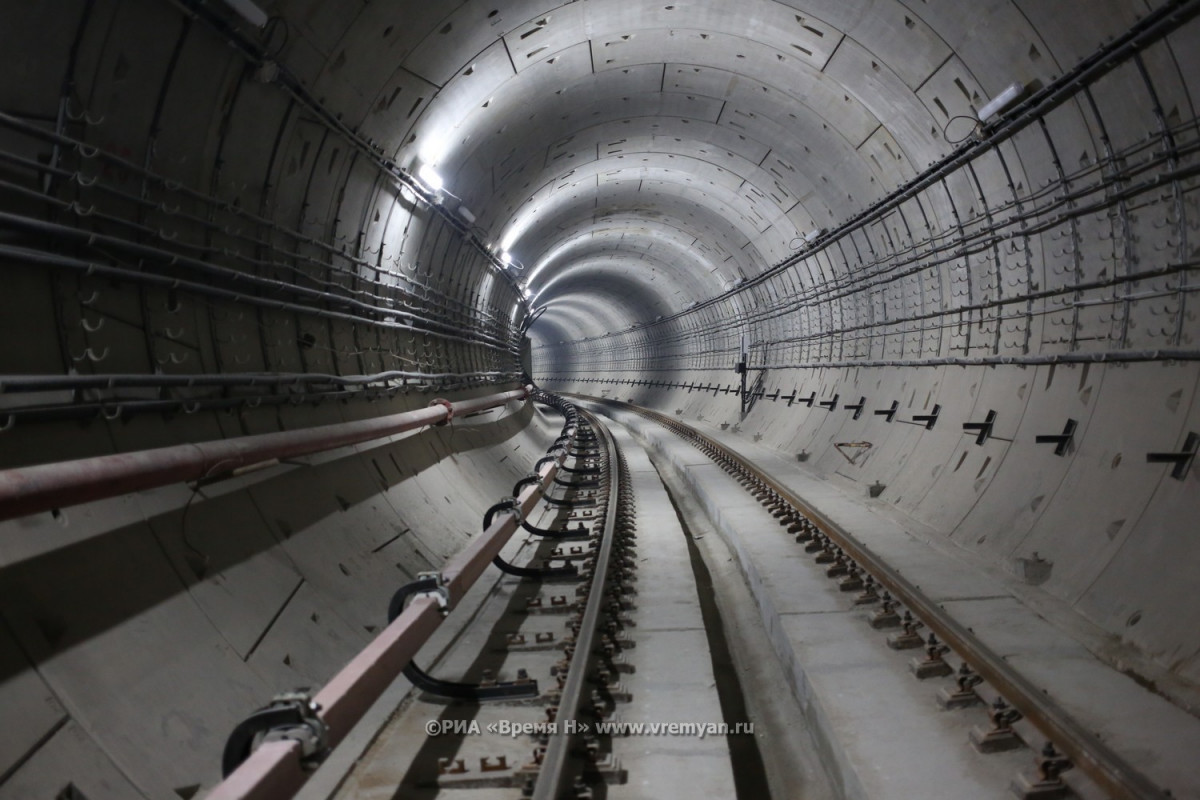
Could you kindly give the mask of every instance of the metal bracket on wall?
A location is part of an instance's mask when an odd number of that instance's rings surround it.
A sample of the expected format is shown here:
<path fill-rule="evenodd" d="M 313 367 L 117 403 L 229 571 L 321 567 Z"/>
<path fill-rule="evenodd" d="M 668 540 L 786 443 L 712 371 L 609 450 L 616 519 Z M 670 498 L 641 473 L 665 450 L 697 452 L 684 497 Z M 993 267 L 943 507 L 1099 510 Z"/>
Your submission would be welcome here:
<path fill-rule="evenodd" d="M 963 423 L 963 428 L 964 432 L 977 432 L 975 441 L 977 445 L 982 445 L 988 439 L 992 432 L 997 413 L 993 410 L 989 410 L 984 422 L 971 422 Z"/>
<path fill-rule="evenodd" d="M 853 411 L 852 420 L 859 420 L 864 408 L 866 399 L 865 396 L 862 396 L 857 404 L 847 404 L 842 408 Z"/>
<path fill-rule="evenodd" d="M 1065 456 L 1072 442 L 1078 423 L 1072 419 L 1068 419 L 1062 434 L 1054 435 L 1038 435 L 1034 438 L 1036 443 L 1045 444 L 1055 444 L 1055 455 L 1060 456 Z"/>
<path fill-rule="evenodd" d="M 889 409 L 876 409 L 873 413 L 877 416 L 881 416 L 885 417 L 886 422 L 891 423 L 898 412 L 899 406 L 899 402 L 894 400 Z"/>
<path fill-rule="evenodd" d="M 923 424 L 927 430 L 932 430 L 938 419 L 940 414 L 940 405 L 936 403 L 931 413 L 927 415 L 914 415 L 913 419 L 913 423 L 919 424 Z"/>
<path fill-rule="evenodd" d="M 1148 463 L 1174 463 L 1171 473 L 1171 477 L 1182 481 L 1187 475 L 1200 447 L 1200 434 L 1189 432 L 1184 443 L 1182 452 L 1156 452 L 1148 453 L 1146 457 Z"/>

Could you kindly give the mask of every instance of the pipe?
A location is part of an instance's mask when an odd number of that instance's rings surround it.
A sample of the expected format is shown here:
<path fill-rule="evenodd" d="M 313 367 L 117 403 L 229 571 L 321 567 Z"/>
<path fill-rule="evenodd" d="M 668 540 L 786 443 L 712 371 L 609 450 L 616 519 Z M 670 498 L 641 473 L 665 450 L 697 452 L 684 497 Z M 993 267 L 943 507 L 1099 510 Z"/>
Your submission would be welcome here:
<path fill-rule="evenodd" d="M 92 276 L 100 276 L 189 292 L 194 294 L 219 298 L 235 302 L 311 315 L 327 319 L 339 319 L 362 324 L 413 333 L 425 333 L 443 340 L 460 342 L 506 353 L 516 353 L 516 344 L 506 346 L 496 337 L 477 335 L 472 338 L 434 330 L 424 330 L 392 320 L 363 317 L 346 312 L 322 309 L 312 306 L 243 293 L 206 284 L 106 265 L 28 248 L 0 245 L 0 256 L 10 257 L 15 260 L 66 268 Z M 444 327 L 456 330 L 453 326 L 431 323 L 431 327 Z"/>
<path fill-rule="evenodd" d="M 0 521 L 181 482 L 205 479 L 273 459 L 285 460 L 370 441 L 432 425 L 529 397 L 531 386 L 517 390 L 365 420 L 110 455 L 0 471 Z"/>
<path fill-rule="evenodd" d="M 257 372 L 183 375 L 166 374 L 16 375 L 0 376 L 0 393 L 65 390 L 133 388 L 263 386 L 313 384 L 323 385 L 352 386 L 413 380 L 415 386 L 424 381 L 437 381 L 453 378 L 463 379 L 478 378 L 503 379 L 516 377 L 516 372 L 489 371 L 430 373 L 407 371 L 386 371 L 368 375 L 340 375 L 317 373 L 263 373 Z"/>
<path fill-rule="evenodd" d="M 1036 366 L 1062 364 L 1123 363 L 1169 361 L 1200 361 L 1200 350 L 1165 348 L 1156 350 L 1081 352 L 1022 356 L 944 357 L 923 359 L 894 359 L 848 360 L 778 364 L 768 364 L 763 368 L 774 370 L 789 370 L 796 369 L 813 370 L 866 367 L 1019 366 Z M 635 385 L 628 379 L 604 378 L 580 378 L 572 376 L 551 376 L 540 379 L 545 382 L 611 383 L 621 385 Z M 666 368 L 656 371 L 673 372 L 715 372 L 714 368 Z"/>
<path fill-rule="evenodd" d="M 368 272 L 390 276 L 439 297 L 441 307 L 454 306 L 461 311 L 477 312 L 472 306 L 404 273 L 344 252 L 320 240 L 231 206 L 209 196 L 194 192 L 187 195 L 225 213 L 239 216 L 259 227 L 289 238 L 297 245 L 307 245 L 360 268 L 363 272 L 354 272 L 329 261 L 322 261 L 293 249 L 246 234 L 202 217 L 167 207 L 165 201 L 152 201 L 96 181 L 88 182 L 80 171 L 54 168 L 0 149 L 0 160 L 78 183 L 81 187 L 89 188 L 96 184 L 96 189 L 124 202 L 188 222 L 212 233 L 230 237 L 258 248 L 269 249 L 278 256 L 312 265 L 343 277 L 371 284 L 380 289 L 396 289 L 395 285 L 367 277 Z M 0 127 L 7 127 L 58 147 L 67 143 L 75 150 L 83 143 L 79 140 L 13 124 L 18 121 L 0 111 Z M 286 261 L 267 261 L 233 253 L 225 253 L 248 264 L 285 270 L 315 284 L 343 288 L 340 284 L 309 275 Z M 74 205 L 7 181 L 0 181 L 0 187 L 70 211 Z M 139 170 L 143 178 L 162 186 L 165 180 L 151 172 Z M 115 217 L 104 217 L 117 224 L 145 229 L 136 223 Z M 196 250 L 209 250 L 208 246 L 183 242 L 176 245 Z M 494 314 L 478 311 L 481 317 L 499 322 Z M 162 237 L 162 231 L 146 229 L 149 234 Z"/>
<path fill-rule="evenodd" d="M 429 595 L 418 595 L 399 616 L 315 695 L 316 714 L 328 728 L 327 746 L 335 748 L 402 671 L 443 620 L 440 601 Z M 511 510 L 499 512 L 485 531 L 443 566 L 439 575 L 448 608 L 453 609 L 521 525 L 520 521 L 531 513 L 552 482 L 572 446 L 579 427 L 570 421 L 564 435 L 552 450 L 557 455 L 538 468 L 539 482 L 524 489 L 518 496 L 519 515 Z M 309 775 L 300 768 L 300 745 L 294 741 L 265 743 L 208 795 L 207 800 L 276 800 L 296 794 Z"/>
<path fill-rule="evenodd" d="M 514 291 L 516 304 L 524 307 L 528 315 L 528 307 L 516 281 L 507 271 L 499 256 L 462 220 L 440 202 L 438 192 L 428 191 L 416 178 L 400 168 L 392 159 L 383 155 L 383 150 L 365 139 L 322 104 L 289 69 L 274 56 L 222 20 L 200 0 L 171 0 L 187 14 L 200 18 L 256 68 L 269 62 L 279 68 L 274 82 L 304 106 L 331 130 L 339 134 L 345 142 L 366 156 L 377 168 L 409 190 L 459 234 L 510 287 Z"/>
<path fill-rule="evenodd" d="M 246 285 L 260 288 L 264 294 L 277 293 L 289 293 L 299 298 L 348 308 L 363 314 L 407 320 L 409 325 L 421 324 L 432 332 L 461 330 L 458 326 L 414 314 L 395 307 L 395 301 L 389 306 L 379 306 L 350 297 L 269 278 L 240 272 L 205 261 L 158 248 L 86 230 L 15 214 L 0 212 L 0 223 L 51 235 L 57 239 L 73 238 L 86 241 L 90 245 L 99 243 L 147 258 L 156 259 L 172 267 L 176 266 L 236 285 Z M 483 341 L 495 338 L 475 331 L 474 336 Z M 192 284 L 180 280 L 180 285 L 186 287 Z M 368 315 L 360 319 L 371 320 Z"/>

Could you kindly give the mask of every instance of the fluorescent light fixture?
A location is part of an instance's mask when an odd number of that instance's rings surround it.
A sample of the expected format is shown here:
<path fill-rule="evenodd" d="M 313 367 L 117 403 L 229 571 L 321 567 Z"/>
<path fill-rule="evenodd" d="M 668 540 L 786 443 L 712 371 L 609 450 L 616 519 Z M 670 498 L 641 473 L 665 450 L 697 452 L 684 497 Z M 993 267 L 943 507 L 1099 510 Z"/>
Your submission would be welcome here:
<path fill-rule="evenodd" d="M 1007 87 L 981 108 L 978 113 L 979 122 L 984 122 L 1007 108 L 1023 93 L 1025 86 L 1019 82 L 1014 82 Z"/>
<path fill-rule="evenodd" d="M 440 192 L 444 187 L 444 181 L 438 172 L 431 166 L 427 164 L 422 164 L 418 171 L 418 177 L 424 183 L 434 192 Z"/>
<path fill-rule="evenodd" d="M 474 224 L 476 221 L 475 215 L 464 205 L 460 205 L 458 212 L 460 216 L 470 224 Z"/>
<path fill-rule="evenodd" d="M 499 258 L 502 264 L 506 267 L 511 265 L 513 260 L 511 254 L 506 250 L 501 250 L 499 254 Z"/>
<path fill-rule="evenodd" d="M 267 13 L 250 0 L 225 0 L 225 3 L 254 27 L 261 28 L 265 26 L 269 18 Z"/>

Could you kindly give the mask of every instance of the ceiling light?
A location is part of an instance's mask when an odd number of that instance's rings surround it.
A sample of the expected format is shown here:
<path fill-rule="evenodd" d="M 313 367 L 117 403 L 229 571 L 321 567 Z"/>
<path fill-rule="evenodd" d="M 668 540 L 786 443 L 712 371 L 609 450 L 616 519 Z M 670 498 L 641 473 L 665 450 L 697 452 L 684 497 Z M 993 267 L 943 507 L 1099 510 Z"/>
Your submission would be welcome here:
<path fill-rule="evenodd" d="M 268 14 L 250 0 L 225 0 L 226 4 L 253 26 L 260 28 L 265 26 L 269 18 Z"/>
<path fill-rule="evenodd" d="M 1024 83 L 1014 82 L 1003 90 L 979 110 L 978 115 L 979 122 L 985 122 L 1008 107 L 1021 95 L 1025 88 Z"/>
<path fill-rule="evenodd" d="M 506 250 L 501 250 L 499 254 L 499 258 L 503 266 L 507 267 L 511 265 L 513 260 L 511 254 Z"/>
<path fill-rule="evenodd" d="M 424 183 L 434 192 L 440 192 L 444 186 L 444 181 L 438 172 L 431 166 L 427 164 L 422 164 L 418 171 L 418 177 Z"/>

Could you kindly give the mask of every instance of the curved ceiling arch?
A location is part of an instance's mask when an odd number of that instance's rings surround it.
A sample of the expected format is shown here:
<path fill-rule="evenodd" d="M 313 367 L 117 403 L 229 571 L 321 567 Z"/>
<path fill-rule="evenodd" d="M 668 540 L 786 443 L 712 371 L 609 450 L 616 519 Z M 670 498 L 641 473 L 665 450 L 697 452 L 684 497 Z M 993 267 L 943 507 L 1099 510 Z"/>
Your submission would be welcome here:
<path fill-rule="evenodd" d="M 605 227 L 595 228 L 589 220 L 581 221 L 573 234 L 566 231 L 529 271 L 526 282 L 535 297 L 564 269 L 593 257 L 624 260 L 646 266 L 652 278 L 659 275 L 678 286 L 690 296 L 706 290 L 715 292 L 725 288 L 717 271 L 721 267 L 709 257 L 709 250 L 695 247 L 697 240 L 695 234 L 661 218 L 635 238 L 629 236 L 625 226 L 636 229 L 645 223 L 630 213 L 605 222 Z"/>
<path fill-rule="evenodd" d="M 497 9 L 466 2 L 447 14 L 421 14 L 421 23 L 388 43 L 400 67 L 377 90 L 359 94 L 390 107 L 398 91 L 413 101 L 403 122 L 391 116 L 398 163 L 413 167 L 429 164 L 442 172 L 455 203 L 463 203 L 492 241 L 532 267 L 523 275 L 528 290 L 548 301 L 567 286 L 597 287 L 629 276 L 646 291 L 664 275 L 682 289 L 683 297 L 649 303 L 651 308 L 677 308 L 721 294 L 739 277 L 751 277 L 792 254 L 797 238 L 848 217 L 948 149 L 939 118 L 973 110 L 987 95 L 944 38 L 899 0 L 877 0 L 867 9 L 826 0 L 797 3 L 755 0 L 742 4 L 666 5 L 648 0 L 546 4 L 524 0 Z M 934 221 L 955 216 L 955 209 L 930 207 Z M 620 237 L 602 232 L 616 223 L 626 228 Z M 342 59 L 333 58 L 324 73 L 340 69 Z M 351 28 L 360 28 L 371 14 L 364 12 Z M 690 249 L 680 245 L 688 233 L 695 236 Z"/>

